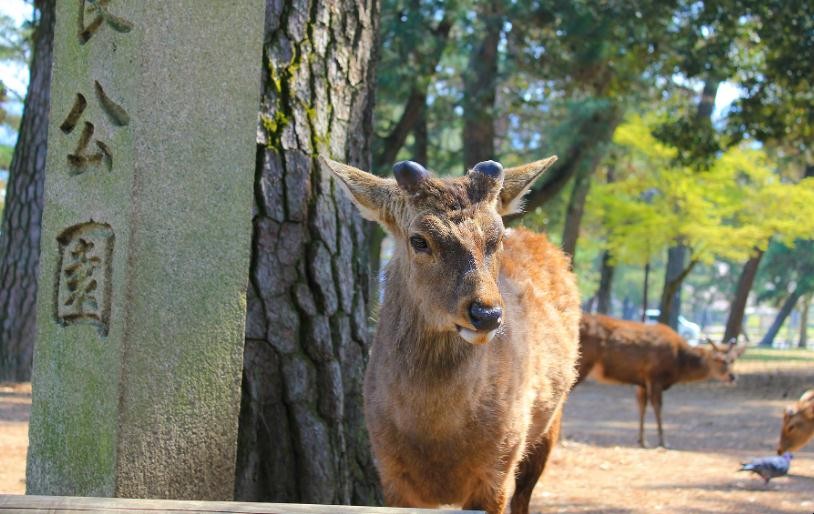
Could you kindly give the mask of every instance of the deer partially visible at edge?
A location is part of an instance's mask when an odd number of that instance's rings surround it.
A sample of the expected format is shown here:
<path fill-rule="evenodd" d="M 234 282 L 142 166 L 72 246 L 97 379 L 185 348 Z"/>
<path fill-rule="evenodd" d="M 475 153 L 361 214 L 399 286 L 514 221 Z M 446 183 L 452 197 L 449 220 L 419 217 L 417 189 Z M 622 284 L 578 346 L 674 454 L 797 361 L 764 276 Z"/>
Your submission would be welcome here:
<path fill-rule="evenodd" d="M 565 255 L 542 235 L 522 230 L 505 230 L 500 216 L 516 211 L 521 196 L 556 158 L 551 158 L 504 171 L 500 164 L 490 161 L 480 163 L 461 178 L 435 179 L 421 165 L 405 160 L 394 167 L 395 180 L 382 178 L 334 161 L 326 162 L 364 216 L 381 224 L 395 239 L 394 254 L 386 269 L 383 304 L 365 378 L 365 411 L 366 421 L 387 505 L 407 507 L 432 507 L 450 503 L 495 514 L 504 512 L 512 485 L 511 513 L 527 514 L 530 496 L 558 436 L 562 406 L 575 377 L 579 315 L 578 292 Z"/>
<path fill-rule="evenodd" d="M 814 389 L 810 389 L 804 393 L 796 403 L 786 408 L 783 419 L 780 440 L 777 450 L 778 455 L 782 455 L 786 452 L 795 451 L 806 445 L 814 436 Z"/>
<path fill-rule="evenodd" d="M 662 393 L 675 384 L 704 380 L 710 378 L 729 383 L 736 381 L 731 366 L 746 347 L 732 343 L 723 348 L 708 340 L 710 348 L 692 347 L 670 327 L 662 324 L 648 324 L 617 319 L 604 315 L 583 313 L 580 324 L 580 354 L 578 384 L 590 375 L 600 382 L 616 384 L 629 384 L 637 386 L 636 393 L 640 416 L 638 442 L 642 448 L 646 446 L 644 435 L 644 422 L 648 399 L 653 407 L 657 423 L 659 446 L 666 447 L 662 424 Z"/>

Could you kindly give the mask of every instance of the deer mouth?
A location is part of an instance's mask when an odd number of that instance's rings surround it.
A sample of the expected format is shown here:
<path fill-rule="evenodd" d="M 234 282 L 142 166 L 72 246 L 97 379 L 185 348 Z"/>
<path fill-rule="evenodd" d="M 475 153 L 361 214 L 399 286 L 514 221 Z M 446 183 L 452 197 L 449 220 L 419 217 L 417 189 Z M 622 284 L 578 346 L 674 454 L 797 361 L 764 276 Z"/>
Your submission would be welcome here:
<path fill-rule="evenodd" d="M 494 337 L 498 329 L 494 329 L 490 331 L 478 331 L 463 327 L 456 324 L 456 329 L 460 337 L 471 344 L 478 345 L 483 345 L 489 343 Z"/>

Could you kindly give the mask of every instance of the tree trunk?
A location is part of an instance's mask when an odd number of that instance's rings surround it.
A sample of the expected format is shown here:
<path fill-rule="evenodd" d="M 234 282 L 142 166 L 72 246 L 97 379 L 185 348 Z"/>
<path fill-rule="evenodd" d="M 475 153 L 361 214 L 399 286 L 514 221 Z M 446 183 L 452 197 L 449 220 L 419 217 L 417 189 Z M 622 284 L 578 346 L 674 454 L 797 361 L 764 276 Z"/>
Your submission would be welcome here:
<path fill-rule="evenodd" d="M 375 173 L 383 173 L 384 169 L 393 165 L 410 132 L 416 130 L 418 124 L 423 123 L 426 128 L 426 104 L 427 90 L 431 82 L 437 66 L 445 50 L 453 23 L 448 9 L 441 20 L 432 32 L 435 39 L 431 51 L 426 55 L 417 55 L 406 62 L 418 61 L 420 65 L 400 117 L 388 135 L 382 141 L 381 150 L 374 155 L 373 169 Z M 425 153 L 424 159 L 414 158 L 421 163 L 427 165 Z"/>
<path fill-rule="evenodd" d="M 689 250 L 687 246 L 679 243 L 668 249 L 668 257 L 665 272 L 664 291 L 670 291 L 669 299 L 663 292 L 660 307 L 659 322 L 666 324 L 676 330 L 681 306 L 681 286 L 684 279 L 678 280 L 677 279 L 685 269 L 685 263 Z"/>
<path fill-rule="evenodd" d="M 286 3 L 268 1 L 263 66 L 265 72 L 258 135 L 253 246 L 247 301 L 246 339 L 235 495 L 238 500 L 367 505 L 380 503 L 381 495 L 363 421 L 362 382 L 369 348 L 367 318 L 367 250 L 363 221 L 317 159 L 320 154 L 369 169 L 374 51 L 378 27 L 378 4 L 375 0 L 326 2 L 299 0 Z"/>
<path fill-rule="evenodd" d="M 728 341 L 739 336 L 743 330 L 743 320 L 749 293 L 753 284 L 764 252 L 760 249 L 756 248 L 756 252 L 744 265 L 739 278 L 735 294 L 732 303 L 731 303 L 723 340 Z"/>
<path fill-rule="evenodd" d="M 802 294 L 798 288 L 793 293 L 789 295 L 783 304 L 771 326 L 758 345 L 761 347 L 772 347 L 773 341 L 783 324 L 785 320 L 791 312 Z"/>
<path fill-rule="evenodd" d="M 428 131 L 427 110 L 426 106 L 422 111 L 421 116 L 413 130 L 414 143 L 413 152 L 414 160 L 426 166 L 429 166 L 429 148 Z"/>
<path fill-rule="evenodd" d="M 562 244 L 562 248 L 565 253 L 571 257 L 570 262 L 571 269 L 574 269 L 575 253 L 586 198 L 589 191 L 594 169 L 587 169 L 582 172 L 577 174 L 567 208 L 563 231 Z"/>
<path fill-rule="evenodd" d="M 650 264 L 649 262 L 645 264 L 644 273 L 643 296 L 643 300 L 641 316 L 641 322 L 643 323 L 647 321 L 646 312 L 648 308 L 649 281 L 650 268 Z"/>
<path fill-rule="evenodd" d="M 478 17 L 483 21 L 482 38 L 473 48 L 464 77 L 463 106 L 463 154 L 465 170 L 480 162 L 496 159 L 494 143 L 495 136 L 494 119 L 494 109 L 496 97 L 498 66 L 498 45 L 503 24 L 502 3 L 495 0 L 489 0 L 481 4 Z"/>
<path fill-rule="evenodd" d="M 687 267 L 683 269 L 680 273 L 671 280 L 665 282 L 660 302 L 660 306 L 659 323 L 669 324 L 671 319 L 667 317 L 668 313 L 675 312 L 674 325 L 670 325 L 673 329 L 677 330 L 679 308 L 674 309 L 673 303 L 677 298 L 681 300 L 677 293 L 683 282 L 698 262 L 697 260 L 692 260 Z"/>
<path fill-rule="evenodd" d="M 35 33 L 29 83 L 17 141 L 10 167 L 0 235 L 0 380 L 26 381 L 30 379 L 36 323 L 36 302 L 45 163 L 46 159 L 54 22 L 55 0 L 44 0 L 35 3 L 40 14 Z"/>
<path fill-rule="evenodd" d="M 602 314 L 611 315 L 611 298 L 612 284 L 615 267 L 611 263 L 611 255 L 609 250 L 604 250 L 602 258 L 600 280 L 599 287 L 596 294 L 597 300 L 597 312 Z"/>
<path fill-rule="evenodd" d="M 689 254 L 689 249 L 680 241 L 668 250 L 668 259 L 666 267 L 664 287 L 665 291 L 670 288 L 672 295 L 668 300 L 663 293 L 660 308 L 659 321 L 668 325 L 676 330 L 681 307 L 681 290 L 683 279 L 675 281 L 684 269 L 686 259 Z M 710 78 L 705 81 L 696 113 L 696 119 L 701 123 L 711 123 L 711 116 L 714 110 L 714 102 L 720 82 L 716 79 Z"/>
<path fill-rule="evenodd" d="M 813 295 L 809 294 L 803 297 L 803 304 L 801 307 L 800 320 L 799 335 L 798 348 L 803 349 L 807 349 L 807 329 L 810 305 L 812 297 Z"/>

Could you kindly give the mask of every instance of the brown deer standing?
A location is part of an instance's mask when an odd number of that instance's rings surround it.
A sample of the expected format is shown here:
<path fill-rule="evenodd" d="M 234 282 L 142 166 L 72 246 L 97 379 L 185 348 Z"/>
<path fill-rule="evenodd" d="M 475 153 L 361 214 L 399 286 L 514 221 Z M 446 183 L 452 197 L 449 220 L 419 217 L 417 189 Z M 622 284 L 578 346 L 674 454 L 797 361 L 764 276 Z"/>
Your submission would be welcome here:
<path fill-rule="evenodd" d="M 638 443 L 645 448 L 644 425 L 646 406 L 649 399 L 654 411 L 658 428 L 659 446 L 666 447 L 662 426 L 662 393 L 675 384 L 703 380 L 711 377 L 731 384 L 736 379 L 732 371 L 732 363 L 743 351 L 745 347 L 732 344 L 726 349 L 721 349 L 709 340 L 711 348 L 692 347 L 670 327 L 662 324 L 647 324 L 616 319 L 605 315 L 583 313 L 580 324 L 580 354 L 578 383 L 582 382 L 589 374 L 600 382 L 635 385 L 640 417 Z"/>
<path fill-rule="evenodd" d="M 385 294 L 365 380 L 365 416 L 387 505 L 425 508 L 450 503 L 495 514 L 504 512 L 513 481 L 512 514 L 527 514 L 530 496 L 558 434 L 563 402 L 574 380 L 578 345 L 579 296 L 565 255 L 543 236 L 523 230 L 504 230 L 501 216 L 517 209 L 520 198 L 553 161 L 555 157 L 506 170 L 492 160 L 477 165 L 463 177 L 440 180 L 431 176 L 420 164 L 407 161 L 396 164 L 393 179 L 384 179 L 332 160 L 327 163 L 365 217 L 383 225 L 395 239 L 395 251 L 386 271 Z"/>
<path fill-rule="evenodd" d="M 779 456 L 788 451 L 794 451 L 806 445 L 814 436 L 814 388 L 805 392 L 797 402 L 786 409 L 784 415 L 779 445 L 777 451 Z"/>

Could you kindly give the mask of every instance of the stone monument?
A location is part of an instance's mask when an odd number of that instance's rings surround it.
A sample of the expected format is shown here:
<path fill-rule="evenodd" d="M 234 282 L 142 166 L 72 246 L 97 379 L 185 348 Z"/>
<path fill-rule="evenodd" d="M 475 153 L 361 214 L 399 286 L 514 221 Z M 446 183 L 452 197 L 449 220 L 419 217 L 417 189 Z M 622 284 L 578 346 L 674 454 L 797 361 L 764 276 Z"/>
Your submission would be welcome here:
<path fill-rule="evenodd" d="M 228 500 L 232 497 L 244 335 L 245 297 L 249 260 L 264 11 L 264 0 L 179 0 L 59 0 L 57 10 L 41 260 L 27 481 L 28 494 Z"/>

